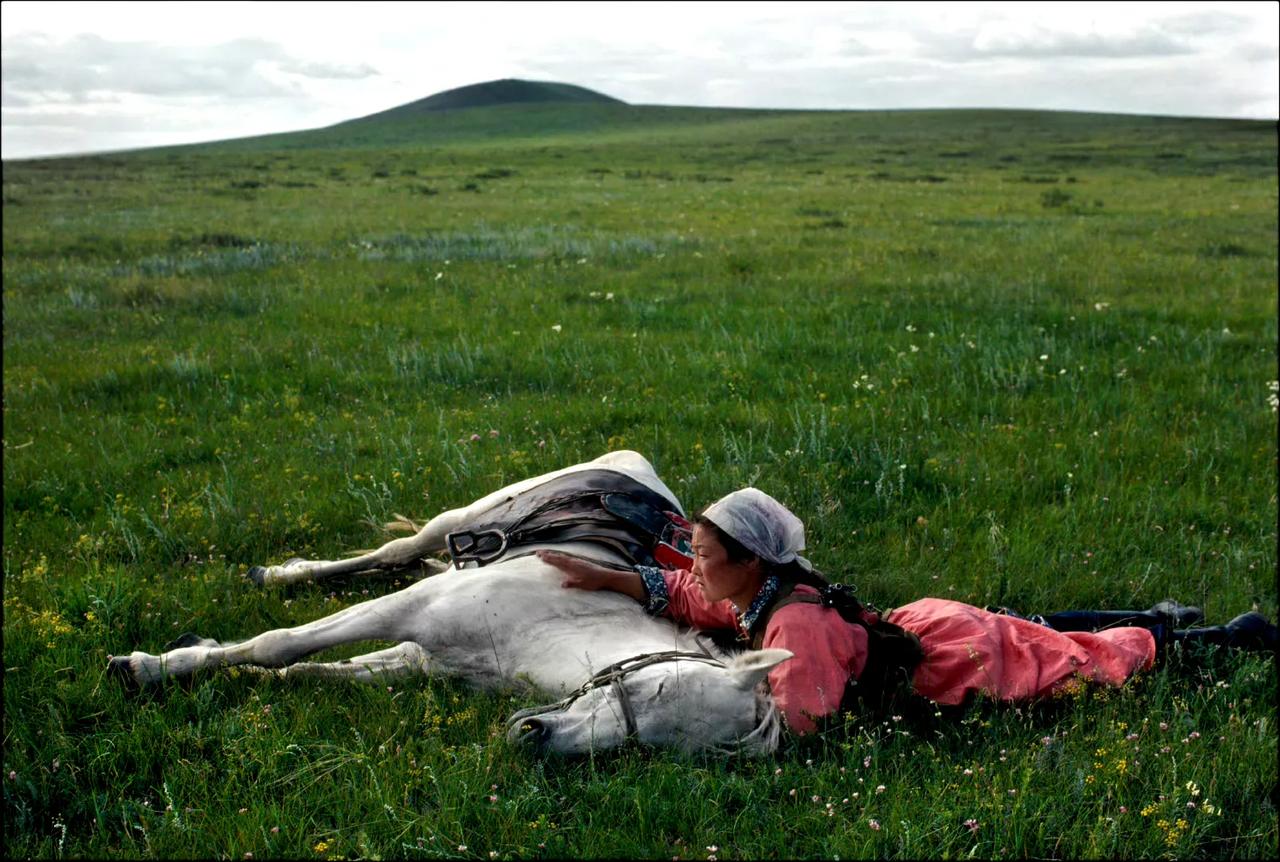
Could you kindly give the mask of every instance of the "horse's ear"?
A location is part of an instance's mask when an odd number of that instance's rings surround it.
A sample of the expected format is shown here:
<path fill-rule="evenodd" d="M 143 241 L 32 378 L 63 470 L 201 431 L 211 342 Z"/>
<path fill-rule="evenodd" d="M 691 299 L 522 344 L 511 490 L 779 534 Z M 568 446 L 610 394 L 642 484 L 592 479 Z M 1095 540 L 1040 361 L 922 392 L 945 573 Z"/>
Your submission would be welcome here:
<path fill-rule="evenodd" d="M 768 648 L 744 653 L 735 658 L 729 669 L 736 685 L 742 689 L 751 689 L 775 666 L 793 657 L 793 653 L 786 649 Z"/>

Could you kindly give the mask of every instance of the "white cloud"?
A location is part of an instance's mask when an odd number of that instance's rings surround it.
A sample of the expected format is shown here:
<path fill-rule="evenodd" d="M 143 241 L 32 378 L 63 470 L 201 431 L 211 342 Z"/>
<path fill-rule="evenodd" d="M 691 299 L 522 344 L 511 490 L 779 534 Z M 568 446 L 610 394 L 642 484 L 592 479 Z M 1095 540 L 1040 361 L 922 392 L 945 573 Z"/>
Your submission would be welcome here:
<path fill-rule="evenodd" d="M 978 54 L 1033 57 L 1055 57 L 1066 56 L 1115 58 L 1191 54 L 1194 49 L 1184 41 L 1173 37 L 1158 27 L 1144 27 L 1128 33 L 1073 32 L 1049 29 L 1035 24 L 1001 21 L 982 25 L 973 39 L 973 47 Z"/>

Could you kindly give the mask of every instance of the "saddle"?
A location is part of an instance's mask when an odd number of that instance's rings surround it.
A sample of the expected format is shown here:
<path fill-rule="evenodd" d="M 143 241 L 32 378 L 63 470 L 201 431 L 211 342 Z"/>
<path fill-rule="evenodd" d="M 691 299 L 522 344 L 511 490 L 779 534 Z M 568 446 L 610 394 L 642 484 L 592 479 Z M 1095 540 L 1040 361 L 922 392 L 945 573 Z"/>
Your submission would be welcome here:
<path fill-rule="evenodd" d="M 466 527 L 446 534 L 446 547 L 454 564 L 472 563 L 481 567 L 522 546 L 578 541 L 595 543 L 622 555 L 632 565 L 687 567 L 693 563 L 690 554 L 691 525 L 677 511 L 679 504 L 622 473 L 606 469 L 590 469 L 562 475 L 507 498 L 474 518 Z"/>

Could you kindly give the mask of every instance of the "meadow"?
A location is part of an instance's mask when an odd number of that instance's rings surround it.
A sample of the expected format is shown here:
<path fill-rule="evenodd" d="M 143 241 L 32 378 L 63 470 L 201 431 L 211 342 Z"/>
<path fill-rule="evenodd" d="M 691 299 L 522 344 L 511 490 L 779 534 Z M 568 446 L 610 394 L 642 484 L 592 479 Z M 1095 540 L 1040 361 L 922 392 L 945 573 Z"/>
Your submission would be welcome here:
<path fill-rule="evenodd" d="M 536 105 L 388 117 L 307 133 L 129 153 L 3 164 L 4 552 L 4 849 L 6 858 L 1269 858 L 1278 854 L 1276 662 L 1266 655 L 1180 656 L 1119 689 L 1089 689 L 1031 709 L 977 705 L 960 719 L 928 725 L 858 719 L 761 762 L 689 759 L 657 750 L 543 762 L 507 746 L 502 718 L 539 697 L 478 695 L 444 678 L 385 687 L 281 682 L 224 672 L 131 695 L 105 675 L 108 655 L 157 649 L 184 630 L 227 641 L 301 622 L 404 585 L 406 575 L 258 591 L 241 577 L 251 565 L 374 547 L 393 512 L 423 519 L 517 480 L 626 447 L 642 452 L 691 511 L 746 483 L 768 490 L 805 519 L 813 563 L 884 608 L 929 595 L 1040 612 L 1077 607 L 1144 607 L 1171 595 L 1221 622 L 1252 607 L 1277 617 L 1277 124 L 1007 111 L 792 112 Z"/>

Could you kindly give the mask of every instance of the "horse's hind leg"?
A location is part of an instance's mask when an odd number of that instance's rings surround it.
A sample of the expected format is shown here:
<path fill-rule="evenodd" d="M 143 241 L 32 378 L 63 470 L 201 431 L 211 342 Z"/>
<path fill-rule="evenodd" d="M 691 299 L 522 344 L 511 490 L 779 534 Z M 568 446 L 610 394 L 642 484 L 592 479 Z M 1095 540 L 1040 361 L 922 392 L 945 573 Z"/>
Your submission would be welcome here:
<path fill-rule="evenodd" d="M 321 579 L 335 576 L 387 572 L 407 569 L 420 562 L 438 572 L 449 567 L 446 563 L 426 558 L 445 549 L 445 535 L 464 524 L 467 509 L 454 509 L 436 516 L 412 536 L 392 540 L 375 550 L 346 560 L 332 561 L 310 561 L 295 559 L 278 566 L 254 566 L 248 573 L 248 577 L 259 586 L 274 586 Z"/>
<path fill-rule="evenodd" d="M 271 668 L 284 667 L 308 655 L 333 646 L 366 640 L 409 640 L 425 606 L 427 593 L 418 589 L 429 582 L 422 582 L 402 591 L 355 605 L 316 621 L 292 628 L 271 630 L 238 644 L 228 645 L 197 638 L 183 639 L 186 644 L 157 656 L 141 652 L 111 659 L 110 670 L 137 684 L 157 683 L 167 677 L 184 676 L 205 668 L 248 664 Z"/>

